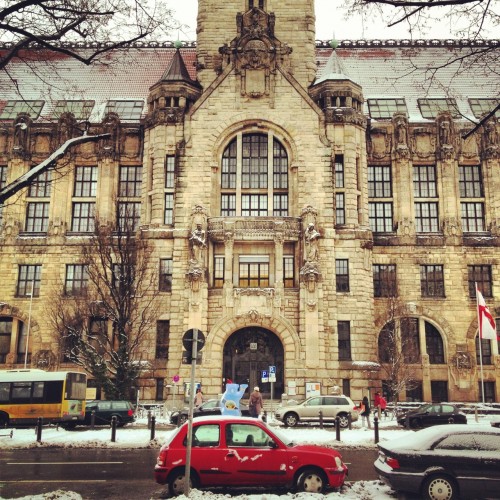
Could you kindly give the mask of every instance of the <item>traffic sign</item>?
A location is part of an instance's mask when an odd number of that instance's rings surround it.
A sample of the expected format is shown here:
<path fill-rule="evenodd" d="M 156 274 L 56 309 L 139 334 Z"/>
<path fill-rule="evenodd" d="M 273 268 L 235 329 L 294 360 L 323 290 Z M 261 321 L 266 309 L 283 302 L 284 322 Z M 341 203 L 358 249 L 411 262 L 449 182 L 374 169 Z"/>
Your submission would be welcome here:
<path fill-rule="evenodd" d="M 268 374 L 267 370 L 262 370 L 261 382 L 263 383 L 267 383 L 268 381 Z"/>
<path fill-rule="evenodd" d="M 276 382 L 276 366 L 269 366 L 269 382 Z"/>
<path fill-rule="evenodd" d="M 200 351 L 203 347 L 205 343 L 205 337 L 201 330 L 192 328 L 186 331 L 183 336 L 182 342 L 185 350 L 191 353 L 193 352 L 194 342 L 193 342 L 195 330 L 197 331 L 197 351 Z"/>

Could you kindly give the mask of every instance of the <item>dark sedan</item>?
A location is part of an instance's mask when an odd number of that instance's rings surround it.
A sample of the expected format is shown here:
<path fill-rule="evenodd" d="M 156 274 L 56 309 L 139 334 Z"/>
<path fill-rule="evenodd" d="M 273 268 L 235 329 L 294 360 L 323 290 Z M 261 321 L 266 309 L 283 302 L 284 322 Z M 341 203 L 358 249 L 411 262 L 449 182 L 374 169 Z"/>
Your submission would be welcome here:
<path fill-rule="evenodd" d="M 411 435 L 378 444 L 379 455 L 374 465 L 379 477 L 395 491 L 416 494 L 422 499 L 443 500 L 451 500 L 461 498 L 497 498 L 500 490 L 500 430 L 489 426 L 473 426 L 450 425 L 434 427 L 418 431 Z"/>
<path fill-rule="evenodd" d="M 459 424 L 467 424 L 467 417 L 457 406 L 447 403 L 432 403 L 430 404 L 425 404 L 413 410 L 403 413 L 398 416 L 398 424 L 405 426 L 408 418 L 409 428 L 419 428 L 428 427 L 441 424 L 450 424 L 454 423 Z"/>
<path fill-rule="evenodd" d="M 98 400 L 86 403 L 84 424 L 89 426 L 92 422 L 92 413 L 94 413 L 94 425 L 110 425 L 113 417 L 116 417 L 116 422 L 118 427 L 121 427 L 127 424 L 135 421 L 134 409 L 131 403 L 127 401 L 111 400 L 96 401 Z"/>
<path fill-rule="evenodd" d="M 220 400 L 216 399 L 212 399 L 205 402 L 201 405 L 193 410 L 193 417 L 221 415 Z M 175 425 L 180 425 L 188 419 L 189 411 L 186 407 L 183 410 L 177 411 L 172 412 L 170 416 L 170 422 Z M 240 411 L 242 416 L 251 416 L 248 407 L 240 402 Z"/>

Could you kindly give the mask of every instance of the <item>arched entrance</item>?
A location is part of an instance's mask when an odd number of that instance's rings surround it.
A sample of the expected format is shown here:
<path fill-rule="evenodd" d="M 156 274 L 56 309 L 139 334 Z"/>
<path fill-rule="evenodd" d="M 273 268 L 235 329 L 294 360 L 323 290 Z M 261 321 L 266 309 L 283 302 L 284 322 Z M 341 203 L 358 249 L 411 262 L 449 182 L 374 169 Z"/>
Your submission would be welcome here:
<path fill-rule="evenodd" d="M 284 390 L 284 351 L 280 339 L 271 331 L 258 327 L 247 327 L 234 332 L 225 343 L 223 357 L 223 377 L 239 384 L 248 383 L 250 393 L 254 386 L 258 385 L 264 397 L 271 398 L 271 383 L 261 383 L 261 375 L 263 370 L 269 371 L 269 366 L 276 366 L 276 381 L 273 388 L 274 398 L 280 398 Z"/>

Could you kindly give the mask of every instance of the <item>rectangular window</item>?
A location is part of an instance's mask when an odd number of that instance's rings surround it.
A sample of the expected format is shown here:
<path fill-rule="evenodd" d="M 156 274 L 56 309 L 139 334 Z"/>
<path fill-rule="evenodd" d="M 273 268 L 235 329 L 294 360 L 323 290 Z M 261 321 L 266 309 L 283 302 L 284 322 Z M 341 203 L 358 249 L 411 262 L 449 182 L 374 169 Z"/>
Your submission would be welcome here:
<path fill-rule="evenodd" d="M 264 288 L 269 286 L 269 258 L 266 256 L 247 256 L 249 257 L 240 256 L 239 261 L 239 286 L 246 288 Z"/>
<path fill-rule="evenodd" d="M 288 194 L 273 194 L 273 217 L 288 217 Z"/>
<path fill-rule="evenodd" d="M 461 198 L 481 198 L 484 196 L 483 189 L 483 185 L 480 165 L 459 165 L 459 192 Z"/>
<path fill-rule="evenodd" d="M 369 220 L 370 228 L 373 232 L 380 233 L 389 232 L 393 232 L 393 227 L 392 202 L 369 202 Z"/>
<path fill-rule="evenodd" d="M 484 204 L 475 202 L 461 202 L 461 218 L 462 228 L 463 232 L 485 232 L 484 209 Z"/>
<path fill-rule="evenodd" d="M 450 112 L 453 118 L 457 119 L 461 116 L 456 103 L 456 100 L 452 98 L 426 98 L 422 99 L 417 99 L 418 104 L 423 118 L 430 119 L 435 119 L 439 112 Z"/>
<path fill-rule="evenodd" d="M 418 318 L 406 317 L 400 320 L 402 350 L 405 363 L 421 363 L 418 323 Z"/>
<path fill-rule="evenodd" d="M 221 199 L 221 215 L 227 217 L 232 217 L 236 216 L 236 194 L 222 194 Z"/>
<path fill-rule="evenodd" d="M 10 318 L 0 317 L 0 364 L 6 364 L 6 358 L 10 351 L 10 347 L 12 332 L 13 320 Z"/>
<path fill-rule="evenodd" d="M 493 111 L 496 107 L 500 105 L 500 100 L 496 99 L 485 99 L 469 98 L 469 103 L 472 111 L 475 117 L 479 119 L 485 115 Z M 500 117 L 500 110 L 496 110 L 495 116 Z"/>
<path fill-rule="evenodd" d="M 134 232 L 138 228 L 140 220 L 140 216 L 141 202 L 118 202 L 118 227 L 121 232 Z"/>
<path fill-rule="evenodd" d="M 445 401 L 449 401 L 448 390 L 448 381 L 431 381 L 431 399 L 433 403 L 439 403 Z"/>
<path fill-rule="evenodd" d="M 241 181 L 242 189 L 267 189 L 268 183 L 268 136 L 263 134 L 253 134 L 249 135 L 244 135 L 242 141 L 242 168 Z"/>
<path fill-rule="evenodd" d="M 374 297 L 394 297 L 397 293 L 397 284 L 396 265 L 392 264 L 373 264 Z"/>
<path fill-rule="evenodd" d="M 343 188 L 345 187 L 344 182 L 344 155 L 335 155 L 334 159 L 335 179 L 335 188 Z"/>
<path fill-rule="evenodd" d="M 82 232 L 84 233 L 93 232 L 95 227 L 95 202 L 85 202 L 81 203 L 73 203 L 72 224 L 71 231 L 76 232 Z"/>
<path fill-rule="evenodd" d="M 26 223 L 25 228 L 26 232 L 47 232 L 48 228 L 49 220 L 49 210 L 50 206 L 49 202 L 31 202 L 27 204 L 27 210 Z"/>
<path fill-rule="evenodd" d="M 33 120 L 37 119 L 44 105 L 44 101 L 27 101 L 24 100 L 20 101 L 7 101 L 6 105 L 3 108 L 0 113 L 0 120 L 14 120 L 19 113 L 26 113 L 31 116 L 29 117 Z"/>
<path fill-rule="evenodd" d="M 221 189 L 236 189 L 237 163 L 237 142 L 234 140 L 224 152 L 222 160 L 221 173 Z"/>
<path fill-rule="evenodd" d="M 484 401 L 487 403 L 496 403 L 495 390 L 495 381 L 484 381 L 482 384 L 479 380 L 478 388 L 479 400 L 482 400 L 483 388 L 484 386 Z"/>
<path fill-rule="evenodd" d="M 438 203 L 432 202 L 415 202 L 415 209 L 416 232 L 420 233 L 439 232 L 439 226 Z"/>
<path fill-rule="evenodd" d="M 476 361 L 479 368 L 480 364 L 480 353 L 479 342 L 481 342 L 481 349 L 482 361 L 483 365 L 492 365 L 492 354 L 491 343 L 490 339 L 479 339 L 478 335 L 475 339 L 476 349 Z"/>
<path fill-rule="evenodd" d="M 288 189 L 288 157 L 286 151 L 275 138 L 273 141 L 273 185 L 274 189 Z"/>
<path fill-rule="evenodd" d="M 159 282 L 159 291 L 164 292 L 171 292 L 172 287 L 173 259 L 160 259 Z"/>
<path fill-rule="evenodd" d="M 225 274 L 225 258 L 222 256 L 214 256 L 214 281 L 213 286 L 216 288 L 222 288 L 224 284 Z"/>
<path fill-rule="evenodd" d="M 83 293 L 87 290 L 88 284 L 88 266 L 84 264 L 66 264 L 65 291 L 65 295 L 79 295 Z"/>
<path fill-rule="evenodd" d="M 295 277 L 294 256 L 283 256 L 283 272 L 284 288 L 293 288 L 295 284 Z"/>
<path fill-rule="evenodd" d="M 74 197 L 95 197 L 97 193 L 97 188 L 98 170 L 97 166 L 77 166 L 75 170 Z"/>
<path fill-rule="evenodd" d="M 368 196 L 371 198 L 388 198 L 392 197 L 392 190 L 391 165 L 368 165 L 368 188 L 369 192 Z"/>
<path fill-rule="evenodd" d="M 164 224 L 169 225 L 173 225 L 174 205 L 174 194 L 172 193 L 165 193 L 165 203 L 164 220 Z"/>
<path fill-rule="evenodd" d="M 175 156 L 171 155 L 167 155 L 165 162 L 165 188 L 170 189 L 174 189 L 175 185 L 175 167 L 176 165 Z"/>
<path fill-rule="evenodd" d="M 248 216 L 252 217 L 267 216 L 268 212 L 268 199 L 267 195 L 247 194 L 249 195 L 242 195 L 242 216 Z"/>
<path fill-rule="evenodd" d="M 51 191 L 51 171 L 45 171 L 37 176 L 35 180 L 33 180 L 29 187 L 28 194 L 29 197 L 45 198 L 50 197 Z"/>
<path fill-rule="evenodd" d="M 55 107 L 54 114 L 56 117 L 60 117 L 64 113 L 72 113 L 77 120 L 88 120 L 89 118 L 95 103 L 95 101 L 91 100 L 58 100 Z"/>
<path fill-rule="evenodd" d="M 120 120 L 125 121 L 140 121 L 142 114 L 144 106 L 144 101 L 140 100 L 110 100 L 107 104 L 105 111 L 105 115 L 112 112 L 118 114 Z"/>
<path fill-rule="evenodd" d="M 350 379 L 342 379 L 342 394 L 344 394 L 346 396 L 350 397 Z"/>
<path fill-rule="evenodd" d="M 368 99 L 369 114 L 371 118 L 388 119 L 392 118 L 395 113 L 401 113 L 408 114 L 406 104 L 404 99 L 394 98 L 385 98 L 381 99 Z"/>
<path fill-rule="evenodd" d="M 476 290 L 475 285 L 477 282 L 477 286 L 483 297 L 492 297 L 492 280 L 491 265 L 469 265 L 468 268 L 468 279 L 469 297 L 476 298 Z"/>
<path fill-rule="evenodd" d="M 119 191 L 119 197 L 141 197 L 142 175 L 142 166 L 124 166 L 120 166 Z"/>
<path fill-rule="evenodd" d="M 33 292 L 33 297 L 38 297 L 40 293 L 41 273 L 42 265 L 19 265 L 18 270 L 18 278 L 16 296 L 19 297 L 29 297 Z"/>
<path fill-rule="evenodd" d="M 338 340 L 339 360 L 351 360 L 351 344 L 350 321 L 338 321 L 337 324 L 338 336 Z"/>
<path fill-rule="evenodd" d="M 336 292 L 350 292 L 349 281 L 349 268 L 347 259 L 336 259 L 335 263 L 336 279 Z"/>
<path fill-rule="evenodd" d="M 442 265 L 420 265 L 421 293 L 422 297 L 445 297 L 444 286 L 444 274 Z"/>
<path fill-rule="evenodd" d="M 170 325 L 170 320 L 158 320 L 157 323 L 156 348 L 155 353 L 155 359 L 168 359 L 169 347 Z"/>
<path fill-rule="evenodd" d="M 16 363 L 19 364 L 24 363 L 25 358 L 27 362 L 31 362 L 31 346 L 29 340 L 27 336 L 27 328 L 24 328 L 24 323 L 18 321 L 18 333 L 17 352 L 17 356 Z M 26 343 L 28 340 L 28 353 L 26 353 Z"/>
<path fill-rule="evenodd" d="M 155 400 L 158 401 L 162 401 L 165 399 L 164 396 L 165 379 L 163 378 L 156 378 L 156 387 Z"/>
<path fill-rule="evenodd" d="M 434 165 L 418 165 L 413 167 L 413 185 L 415 198 L 437 198 L 437 187 L 436 170 Z"/>
<path fill-rule="evenodd" d="M 336 193 L 335 195 L 336 207 L 335 205 L 336 222 L 335 220 L 336 225 L 344 225 L 345 223 L 345 197 L 344 193 Z"/>

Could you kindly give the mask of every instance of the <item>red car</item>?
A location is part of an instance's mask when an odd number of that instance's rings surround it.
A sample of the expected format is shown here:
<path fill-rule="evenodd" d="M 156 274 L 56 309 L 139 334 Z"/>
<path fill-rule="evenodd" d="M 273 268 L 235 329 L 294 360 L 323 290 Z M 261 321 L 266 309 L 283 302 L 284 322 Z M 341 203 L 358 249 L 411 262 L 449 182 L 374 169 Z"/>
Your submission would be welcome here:
<path fill-rule="evenodd" d="M 297 445 L 259 420 L 254 418 L 217 416 L 196 418 L 193 422 L 193 428 L 190 477 L 191 487 L 197 489 L 223 486 L 248 487 L 288 487 L 298 491 L 315 492 L 325 492 L 327 488 L 340 488 L 344 483 L 348 470 L 339 453 L 330 448 L 313 445 Z M 167 484 L 171 495 L 178 495 L 184 493 L 184 485 L 188 422 L 175 431 L 167 443 L 162 446 L 155 467 L 155 480 L 160 484 Z"/>

